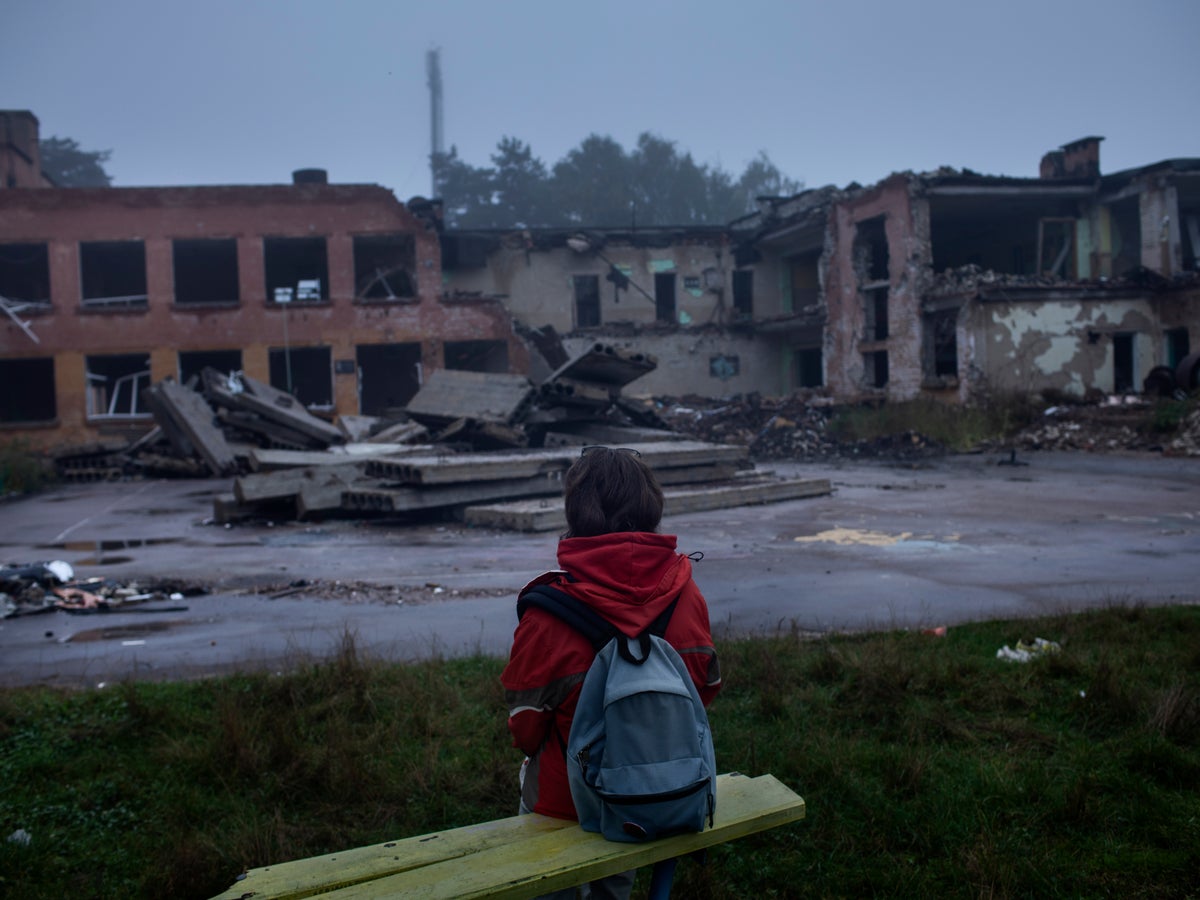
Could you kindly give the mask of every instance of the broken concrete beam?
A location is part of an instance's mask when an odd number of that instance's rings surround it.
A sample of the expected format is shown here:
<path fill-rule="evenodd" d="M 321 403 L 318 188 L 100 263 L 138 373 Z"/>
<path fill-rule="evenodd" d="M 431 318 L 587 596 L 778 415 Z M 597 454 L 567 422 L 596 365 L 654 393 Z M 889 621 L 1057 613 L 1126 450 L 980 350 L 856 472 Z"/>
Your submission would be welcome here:
<path fill-rule="evenodd" d="M 356 461 L 366 461 L 376 458 L 387 459 L 418 455 L 431 458 L 438 450 L 432 445 L 381 444 L 369 443 L 353 443 L 322 450 L 298 450 L 267 448 L 251 448 L 247 454 L 249 467 L 255 472 L 269 472 L 283 469 L 313 466 L 334 466 Z"/>
<path fill-rule="evenodd" d="M 587 349 L 558 368 L 548 380 L 564 378 L 585 382 L 592 382 L 619 388 L 657 368 L 657 362 L 654 356 L 642 352 L 622 350 L 612 345 L 597 342 Z"/>
<path fill-rule="evenodd" d="M 374 429 L 378 427 L 381 421 L 379 418 L 373 416 L 353 415 L 338 415 L 335 425 L 343 434 L 347 442 L 360 441 L 368 439 Z"/>
<path fill-rule="evenodd" d="M 368 476 L 399 484 L 432 485 L 551 475 L 564 472 L 579 456 L 578 446 L 506 453 L 502 452 L 473 453 L 394 459 L 373 458 L 365 464 Z M 733 468 L 749 458 L 745 447 L 689 441 L 667 441 L 627 445 L 639 452 L 646 463 L 661 477 L 675 468 L 710 469 L 716 466 Z"/>
<path fill-rule="evenodd" d="M 443 426 L 459 419 L 470 419 L 482 422 L 493 422 L 508 425 L 517 421 L 530 404 L 535 388 L 524 375 L 441 369 L 433 372 L 406 407 L 406 414 L 421 423 Z"/>
<path fill-rule="evenodd" d="M 338 477 L 352 478 L 362 473 L 363 463 L 357 461 L 338 466 L 308 467 L 245 475 L 234 480 L 234 493 L 239 503 L 258 503 L 294 497 L 300 493 L 305 486 L 323 479 Z M 341 468 L 353 473 L 348 475 L 340 473 Z"/>
<path fill-rule="evenodd" d="M 425 426 L 415 422 L 401 422 L 385 428 L 366 439 L 367 442 L 388 443 L 411 443 L 425 439 L 428 434 L 428 430 Z"/>
<path fill-rule="evenodd" d="M 218 420 L 231 428 L 254 435 L 257 439 L 267 441 L 281 448 L 296 450 L 323 450 L 329 446 L 326 442 L 291 428 L 283 423 L 262 417 L 246 410 L 222 409 L 218 411 Z"/>
<path fill-rule="evenodd" d="M 221 476 L 229 474 L 237 469 L 236 458 L 223 433 L 214 423 L 214 411 L 206 400 L 197 392 L 174 381 L 162 381 L 148 390 L 150 405 L 157 420 L 169 437 L 179 431 L 186 436 L 187 441 L 204 460 L 214 475 Z"/>
<path fill-rule="evenodd" d="M 347 490 L 342 496 L 343 509 L 359 512 L 390 513 L 406 513 L 531 496 L 560 494 L 562 490 L 561 479 L 552 474 L 543 476 L 464 483 L 458 483 L 436 486 L 387 489 L 380 488 Z"/>
<path fill-rule="evenodd" d="M 300 401 L 291 395 L 239 373 L 226 374 L 210 368 L 203 370 L 205 395 L 213 402 L 227 409 L 252 412 L 273 423 L 281 425 L 292 431 L 305 435 L 320 446 L 344 443 L 344 434 L 333 425 L 311 414 Z"/>
<path fill-rule="evenodd" d="M 369 479 L 364 478 L 361 468 L 357 466 L 337 466 L 316 470 L 313 477 L 304 481 L 295 497 L 296 514 L 299 519 L 306 519 L 320 514 L 343 511 L 342 498 L 345 491 L 376 484 Z"/>
<path fill-rule="evenodd" d="M 438 443 L 449 443 L 460 442 L 469 444 L 475 449 L 481 450 L 494 449 L 510 449 L 528 446 L 528 437 L 523 428 L 511 426 L 496 422 L 487 422 L 465 418 L 461 418 L 451 423 L 434 436 L 433 440 Z"/>
<path fill-rule="evenodd" d="M 690 490 L 664 491 L 664 516 L 827 495 L 831 493 L 830 482 L 824 479 L 795 479 L 770 481 Z M 532 532 L 562 530 L 567 525 L 561 500 L 556 498 L 470 506 L 464 510 L 464 522 L 475 526 Z"/>
<path fill-rule="evenodd" d="M 628 446 L 636 444 L 667 441 L 681 441 L 692 440 L 688 436 L 673 431 L 654 428 L 616 425 L 595 421 L 564 423 L 554 426 L 553 430 L 547 431 L 544 437 L 544 447 L 577 447 L 596 444 L 612 446 Z"/>
<path fill-rule="evenodd" d="M 613 404 L 612 392 L 608 387 L 568 378 L 559 377 L 544 383 L 539 387 L 539 397 L 542 404 L 558 404 L 584 407 L 601 410 L 606 409 Z"/>

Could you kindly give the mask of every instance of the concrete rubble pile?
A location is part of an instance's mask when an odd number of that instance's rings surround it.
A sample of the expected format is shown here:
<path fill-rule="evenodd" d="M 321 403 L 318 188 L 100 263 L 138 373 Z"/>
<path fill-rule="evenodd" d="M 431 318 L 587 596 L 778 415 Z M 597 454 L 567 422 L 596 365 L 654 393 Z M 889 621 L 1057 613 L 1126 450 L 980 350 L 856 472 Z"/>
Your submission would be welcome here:
<path fill-rule="evenodd" d="M 563 474 L 586 444 L 636 447 L 668 490 L 687 486 L 692 495 L 673 504 L 679 511 L 829 493 L 828 482 L 786 482 L 753 470 L 748 447 L 692 440 L 670 428 L 650 405 L 621 395 L 622 387 L 657 367 L 653 357 L 597 342 L 572 358 L 540 349 L 543 377 L 536 382 L 525 375 L 454 370 L 435 370 L 405 407 L 402 419 L 343 417 L 333 424 L 311 414 L 296 398 L 240 374 L 205 369 L 197 389 L 170 381 L 156 383 L 147 394 L 158 427 L 139 442 L 141 454 L 151 453 L 159 472 L 233 477 L 233 490 L 215 499 L 213 519 L 222 525 L 245 519 L 309 519 L 336 515 L 400 517 L 456 516 L 475 523 L 531 530 L 552 527 L 545 515 L 504 507 L 504 503 L 561 495 Z M 176 469 L 167 471 L 161 460 L 176 460 Z M 694 495 L 711 488 L 709 497 Z"/>

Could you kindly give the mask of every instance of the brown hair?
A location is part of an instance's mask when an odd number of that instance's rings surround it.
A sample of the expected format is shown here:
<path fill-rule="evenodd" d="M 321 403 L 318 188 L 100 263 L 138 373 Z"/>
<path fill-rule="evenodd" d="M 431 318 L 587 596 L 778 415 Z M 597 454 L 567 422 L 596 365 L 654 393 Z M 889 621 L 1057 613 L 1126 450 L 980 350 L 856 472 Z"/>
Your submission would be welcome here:
<path fill-rule="evenodd" d="M 568 528 L 562 537 L 588 537 L 617 532 L 653 532 L 661 521 L 663 502 L 662 490 L 649 466 L 633 451 L 603 447 L 589 447 L 565 474 L 565 509 Z"/>

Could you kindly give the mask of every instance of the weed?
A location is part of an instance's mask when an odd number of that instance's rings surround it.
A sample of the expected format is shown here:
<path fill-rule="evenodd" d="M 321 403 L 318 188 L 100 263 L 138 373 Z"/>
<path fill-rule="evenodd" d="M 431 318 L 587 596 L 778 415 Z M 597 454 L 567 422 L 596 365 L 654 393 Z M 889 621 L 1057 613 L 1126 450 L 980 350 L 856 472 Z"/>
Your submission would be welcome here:
<path fill-rule="evenodd" d="M 0 444 L 0 495 L 29 493 L 38 490 L 54 480 L 54 472 L 43 456 L 22 439 L 17 439 Z"/>

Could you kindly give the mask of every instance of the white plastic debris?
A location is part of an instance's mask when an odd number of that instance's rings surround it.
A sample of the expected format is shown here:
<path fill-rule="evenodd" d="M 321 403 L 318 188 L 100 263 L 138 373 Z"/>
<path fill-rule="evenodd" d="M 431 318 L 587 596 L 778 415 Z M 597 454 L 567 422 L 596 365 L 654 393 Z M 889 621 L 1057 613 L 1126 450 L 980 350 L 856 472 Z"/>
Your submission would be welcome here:
<path fill-rule="evenodd" d="M 74 576 L 73 567 L 67 562 L 60 560 L 54 560 L 44 564 L 44 568 L 52 574 L 61 582 L 65 583 L 71 581 Z"/>
<path fill-rule="evenodd" d="M 997 650 L 996 657 L 1006 661 L 1022 663 L 1027 663 L 1036 658 L 1056 653 L 1061 650 L 1061 646 L 1056 642 L 1047 640 L 1039 637 L 1032 642 L 1019 641 L 1014 649 L 1006 645 Z"/>
<path fill-rule="evenodd" d="M 8 843 L 16 844 L 22 846 L 29 846 L 32 840 L 31 834 L 24 829 L 20 828 L 10 834 L 7 839 Z"/>

